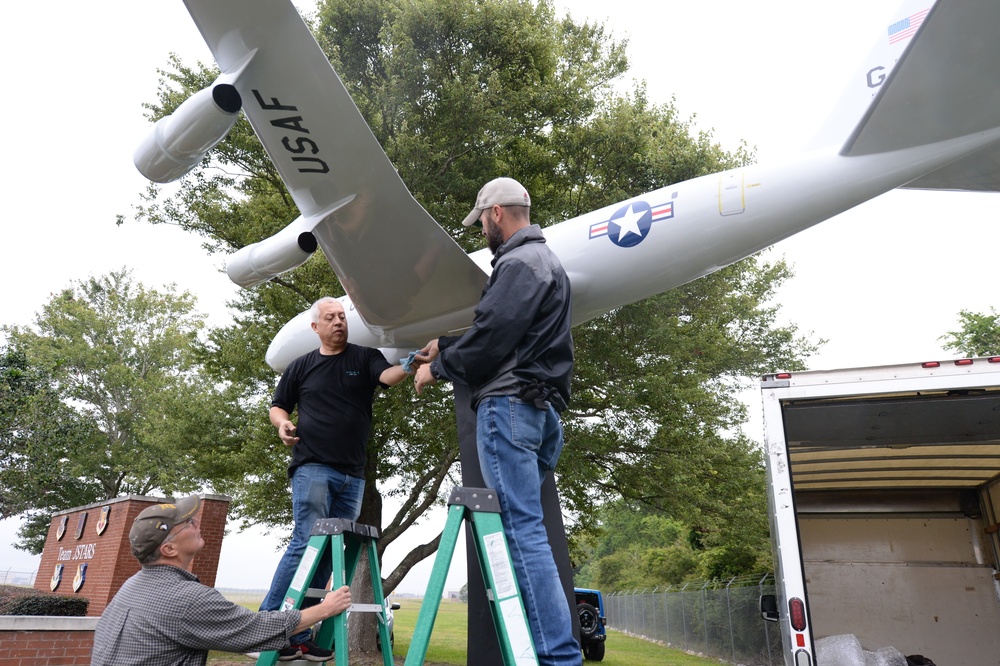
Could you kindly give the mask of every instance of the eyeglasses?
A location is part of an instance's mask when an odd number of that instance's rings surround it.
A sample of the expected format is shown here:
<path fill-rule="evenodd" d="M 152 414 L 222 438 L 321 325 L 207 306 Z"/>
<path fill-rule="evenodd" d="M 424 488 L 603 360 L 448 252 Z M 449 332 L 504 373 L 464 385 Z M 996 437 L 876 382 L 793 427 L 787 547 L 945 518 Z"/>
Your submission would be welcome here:
<path fill-rule="evenodd" d="M 198 527 L 199 523 L 196 517 L 192 517 L 181 523 L 182 527 L 171 534 L 164 540 L 164 544 L 174 539 L 178 535 L 186 528 L 191 525 Z"/>

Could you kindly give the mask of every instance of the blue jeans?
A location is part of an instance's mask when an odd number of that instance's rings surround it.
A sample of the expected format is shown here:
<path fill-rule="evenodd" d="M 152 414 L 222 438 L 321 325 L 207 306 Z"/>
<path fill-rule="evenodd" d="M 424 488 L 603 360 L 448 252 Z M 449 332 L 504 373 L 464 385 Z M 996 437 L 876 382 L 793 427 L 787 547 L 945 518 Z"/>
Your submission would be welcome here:
<path fill-rule="evenodd" d="M 342 473 L 326 465 L 311 463 L 296 468 L 291 478 L 294 526 L 291 540 L 277 567 L 268 593 L 261 605 L 260 610 L 280 610 L 310 538 L 316 519 L 339 518 L 355 521 L 359 517 L 364 493 L 365 481 Z M 327 587 L 332 571 L 332 562 L 328 552 L 320 561 L 310 586 L 314 588 Z M 292 645 L 310 639 L 311 632 L 307 630 L 290 638 Z M 316 604 L 319 600 L 308 600 L 302 607 Z"/>
<path fill-rule="evenodd" d="M 532 404 L 511 396 L 495 396 L 482 399 L 477 408 L 477 445 L 482 474 L 488 486 L 496 490 L 501 508 L 501 518 L 540 666 L 582 665 L 581 647 L 573 637 L 570 609 L 558 572 L 542 519 L 541 486 L 546 473 L 555 468 L 563 447 L 563 432 L 558 413 L 551 407 L 541 411 Z"/>

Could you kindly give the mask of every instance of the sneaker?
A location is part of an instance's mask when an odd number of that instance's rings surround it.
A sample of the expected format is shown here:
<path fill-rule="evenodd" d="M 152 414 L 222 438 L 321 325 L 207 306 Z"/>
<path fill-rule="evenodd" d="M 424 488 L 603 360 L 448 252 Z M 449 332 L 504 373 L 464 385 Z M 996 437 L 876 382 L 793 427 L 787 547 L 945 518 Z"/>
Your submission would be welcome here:
<path fill-rule="evenodd" d="M 321 647 L 311 640 L 307 640 L 302 643 L 295 646 L 301 650 L 301 658 L 309 661 L 318 662 L 326 662 L 334 658 L 334 652 L 330 650 Z"/>
<path fill-rule="evenodd" d="M 298 645 L 290 645 L 278 650 L 278 661 L 291 661 L 299 658 L 303 655 L 302 651 Z"/>

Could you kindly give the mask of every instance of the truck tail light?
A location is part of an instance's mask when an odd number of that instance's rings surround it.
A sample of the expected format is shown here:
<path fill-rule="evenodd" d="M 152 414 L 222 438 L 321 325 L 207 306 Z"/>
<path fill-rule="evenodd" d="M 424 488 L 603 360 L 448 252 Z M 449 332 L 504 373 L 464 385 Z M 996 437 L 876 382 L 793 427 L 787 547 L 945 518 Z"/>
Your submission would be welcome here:
<path fill-rule="evenodd" d="M 789 615 L 792 628 L 796 631 L 804 631 L 806 627 L 806 616 L 804 602 L 798 598 L 793 598 L 789 600 Z"/>

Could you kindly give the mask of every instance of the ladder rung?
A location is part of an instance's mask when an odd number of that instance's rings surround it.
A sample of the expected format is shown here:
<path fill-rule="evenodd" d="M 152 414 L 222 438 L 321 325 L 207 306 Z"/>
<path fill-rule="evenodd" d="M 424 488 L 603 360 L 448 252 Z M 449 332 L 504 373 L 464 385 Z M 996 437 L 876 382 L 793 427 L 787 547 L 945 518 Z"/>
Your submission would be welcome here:
<path fill-rule="evenodd" d="M 355 613 L 359 612 L 366 613 L 382 613 L 385 607 L 380 604 L 364 604 L 354 603 L 349 607 L 347 612 Z"/>
<path fill-rule="evenodd" d="M 380 536 L 379 530 L 374 526 L 338 518 L 317 519 L 312 528 L 311 536 L 318 536 L 333 535 L 349 533 L 368 539 L 378 539 Z"/>
<path fill-rule="evenodd" d="M 448 506 L 457 505 L 463 506 L 474 512 L 500 513 L 500 506 L 495 490 L 482 488 L 458 487 L 453 489 L 449 497 Z"/>

